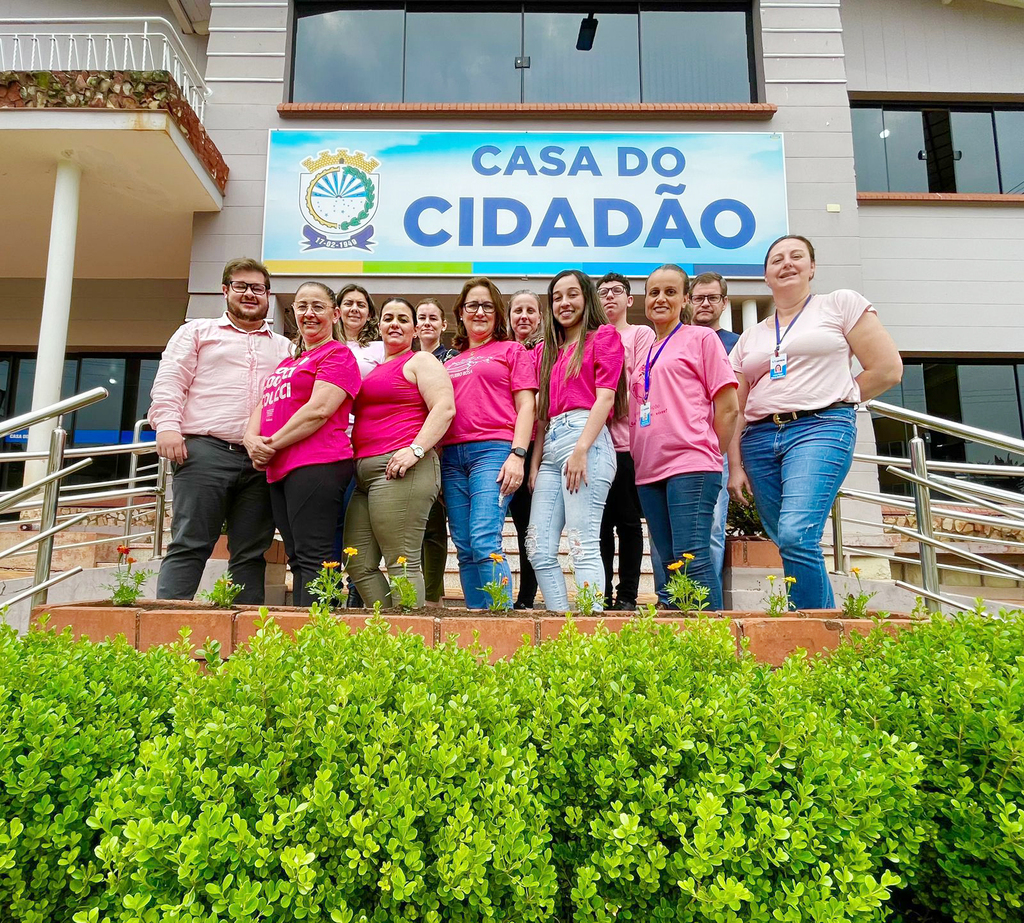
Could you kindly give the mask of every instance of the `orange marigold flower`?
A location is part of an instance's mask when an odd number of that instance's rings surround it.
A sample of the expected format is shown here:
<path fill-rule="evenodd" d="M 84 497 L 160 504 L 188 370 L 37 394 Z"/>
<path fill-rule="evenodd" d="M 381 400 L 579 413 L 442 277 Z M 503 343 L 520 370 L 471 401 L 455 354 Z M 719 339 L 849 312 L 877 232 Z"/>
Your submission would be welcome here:
<path fill-rule="evenodd" d="M 322 561 L 322 567 L 327 570 L 331 570 L 335 569 L 339 567 L 339 562 L 335 561 Z"/>
<path fill-rule="evenodd" d="M 117 546 L 117 553 L 120 555 L 128 555 L 132 549 L 128 546 L 122 544 Z"/>
<path fill-rule="evenodd" d="M 405 565 L 407 562 L 407 558 L 404 556 L 399 556 L 395 562 L 399 565 Z"/>
<path fill-rule="evenodd" d="M 682 561 L 677 561 L 667 566 L 666 570 L 673 571 L 677 571 L 684 566 Z"/>
<path fill-rule="evenodd" d="M 695 556 L 691 553 L 684 553 L 682 558 L 686 561 L 693 561 Z"/>
<path fill-rule="evenodd" d="M 130 556 L 129 555 L 126 559 L 126 563 L 129 565 L 136 563 L 136 559 Z"/>
<path fill-rule="evenodd" d="M 507 586 L 509 582 L 509 580 L 507 576 L 503 576 L 501 580 L 501 585 L 503 586 Z"/>
<path fill-rule="evenodd" d="M 504 560 L 503 555 L 499 553 L 491 553 L 489 556 L 494 562 L 498 563 L 502 563 Z"/>

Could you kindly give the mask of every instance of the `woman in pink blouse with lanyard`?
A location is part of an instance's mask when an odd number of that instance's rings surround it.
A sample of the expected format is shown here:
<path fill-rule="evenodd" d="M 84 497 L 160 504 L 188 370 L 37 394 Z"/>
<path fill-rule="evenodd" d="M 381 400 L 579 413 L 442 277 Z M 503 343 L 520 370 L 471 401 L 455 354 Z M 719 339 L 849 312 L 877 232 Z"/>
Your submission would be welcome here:
<path fill-rule="evenodd" d="M 833 608 L 834 598 L 820 546 L 824 526 L 839 489 L 852 464 L 856 435 L 856 403 L 876 396 L 901 381 L 902 365 L 898 351 L 869 301 L 857 292 L 844 289 L 816 296 L 810 290 L 815 271 L 814 248 L 807 238 L 789 235 L 774 241 L 765 258 L 765 280 L 773 294 L 775 309 L 770 317 L 743 332 L 730 357 L 739 381 L 739 400 L 746 424 L 730 458 L 729 490 L 734 499 L 745 504 L 744 490 L 751 491 L 767 533 L 779 548 L 786 576 L 796 578 L 788 598 L 796 608 Z M 854 356 L 864 370 L 855 378 L 851 370 Z M 738 463 L 736 448 L 742 452 L 742 465 Z"/>
<path fill-rule="evenodd" d="M 722 590 L 711 565 L 710 536 L 715 505 L 722 485 L 723 456 L 733 435 L 738 415 L 736 380 L 721 342 L 712 329 L 690 325 L 691 310 L 687 300 L 688 277 L 681 267 L 667 263 L 648 276 L 645 293 L 645 312 L 655 329 L 655 339 L 637 362 L 630 380 L 630 440 L 639 494 L 652 541 L 664 565 L 694 555 L 686 572 L 693 580 L 709 589 L 708 602 L 710 609 L 722 609 Z M 661 602 L 667 602 L 659 588 Z"/>
<path fill-rule="evenodd" d="M 624 415 L 627 409 L 623 346 L 617 330 L 609 324 L 590 277 L 577 270 L 563 270 L 552 281 L 547 291 L 553 322 L 546 324 L 539 378 L 538 429 L 531 469 L 534 492 L 526 545 L 547 609 L 565 611 L 569 604 L 566 586 L 557 555 L 561 531 L 565 527 L 577 588 L 587 583 L 597 596 L 596 610 L 603 609 L 605 576 L 600 551 L 600 532 L 604 506 L 616 469 L 615 451 L 607 425 L 611 417 Z"/>

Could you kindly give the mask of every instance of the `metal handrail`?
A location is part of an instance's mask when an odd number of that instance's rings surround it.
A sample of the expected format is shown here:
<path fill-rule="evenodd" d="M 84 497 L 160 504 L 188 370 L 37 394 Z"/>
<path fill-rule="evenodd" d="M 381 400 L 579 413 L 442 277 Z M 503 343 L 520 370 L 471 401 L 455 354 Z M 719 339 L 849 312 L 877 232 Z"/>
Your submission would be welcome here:
<path fill-rule="evenodd" d="M 875 400 L 871 400 L 865 403 L 866 409 L 897 421 L 958 437 L 968 441 L 972 441 L 1024 455 L 1024 440 L 989 431 L 896 406 Z"/>
<path fill-rule="evenodd" d="M 39 423 L 85 407 L 106 398 L 109 393 L 106 388 L 98 387 L 60 401 L 52 405 L 11 418 L 0 423 L 0 438 Z M 27 453 L 17 453 L 17 461 L 25 460 L 29 457 Z M 46 458 L 48 453 L 33 453 L 31 457 Z"/>

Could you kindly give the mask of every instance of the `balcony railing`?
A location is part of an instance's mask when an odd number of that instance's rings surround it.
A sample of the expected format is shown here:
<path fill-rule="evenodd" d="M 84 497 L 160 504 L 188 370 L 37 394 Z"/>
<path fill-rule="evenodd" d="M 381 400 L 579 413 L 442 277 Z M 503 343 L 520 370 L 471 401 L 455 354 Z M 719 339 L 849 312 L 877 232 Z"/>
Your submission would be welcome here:
<path fill-rule="evenodd" d="M 200 120 L 204 118 L 206 100 L 210 92 L 201 74 L 176 33 L 175 27 L 164 18 L 108 17 L 66 17 L 29 20 L 0 18 L 0 71 L 124 71 L 165 71 L 169 73 Z"/>

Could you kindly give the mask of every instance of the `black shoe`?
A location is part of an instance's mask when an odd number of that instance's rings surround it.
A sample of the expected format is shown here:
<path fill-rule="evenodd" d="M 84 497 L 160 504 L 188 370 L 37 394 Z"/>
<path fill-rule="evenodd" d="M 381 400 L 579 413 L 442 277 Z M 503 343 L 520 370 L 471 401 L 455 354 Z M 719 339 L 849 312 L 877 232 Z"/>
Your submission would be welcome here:
<path fill-rule="evenodd" d="M 635 611 L 637 605 L 636 600 L 620 599 L 615 602 L 615 604 L 606 608 L 611 611 Z"/>
<path fill-rule="evenodd" d="M 533 610 L 535 605 L 524 603 L 526 602 L 517 601 L 513 607 L 516 610 Z"/>

